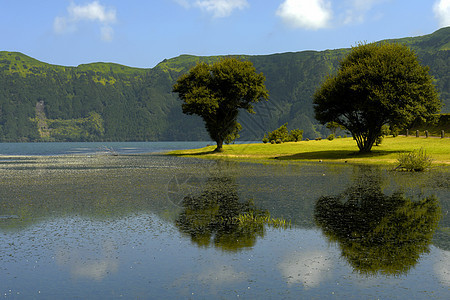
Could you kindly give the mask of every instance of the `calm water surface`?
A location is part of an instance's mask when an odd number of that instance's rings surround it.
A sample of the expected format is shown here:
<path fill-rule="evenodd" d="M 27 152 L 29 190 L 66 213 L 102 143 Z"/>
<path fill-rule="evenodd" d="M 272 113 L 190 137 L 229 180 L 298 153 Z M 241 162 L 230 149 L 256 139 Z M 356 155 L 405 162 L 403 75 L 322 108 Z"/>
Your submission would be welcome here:
<path fill-rule="evenodd" d="M 163 152 L 169 150 L 173 150 L 190 149 L 204 147 L 209 143 L 205 142 L 94 142 L 90 143 L 82 142 L 73 142 L 71 143 L 65 142 L 59 143 L 0 143 L 0 160 L 2 155 L 59 155 L 82 154 L 98 154 L 111 151 L 120 154 L 136 154 L 153 152 Z"/>
<path fill-rule="evenodd" d="M 298 299 L 303 298 L 377 298 L 448 299 L 450 295 L 450 169 L 438 168 L 426 173 L 399 173 L 380 168 L 325 164 L 274 164 L 268 165 L 169 157 L 159 154 L 144 154 L 183 146 L 158 145 L 130 143 L 112 146 L 122 155 L 114 156 L 98 151 L 83 150 L 76 155 L 67 150 L 44 149 L 34 149 L 35 144 L 0 145 L 0 153 L 11 155 L 20 153 L 34 156 L 0 156 L 0 296 L 13 299 L 32 298 L 50 299 L 177 298 L 189 299 L 270 298 Z M 256 222 L 238 223 L 238 216 L 251 215 L 290 221 L 291 227 L 279 227 Z M 66 145 L 60 143 L 61 149 L 98 149 L 98 144 Z"/>

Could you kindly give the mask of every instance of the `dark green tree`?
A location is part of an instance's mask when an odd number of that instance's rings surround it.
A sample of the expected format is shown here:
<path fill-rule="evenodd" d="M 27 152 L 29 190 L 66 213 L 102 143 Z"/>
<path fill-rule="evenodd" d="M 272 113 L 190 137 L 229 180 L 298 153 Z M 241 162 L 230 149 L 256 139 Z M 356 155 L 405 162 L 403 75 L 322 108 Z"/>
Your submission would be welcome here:
<path fill-rule="evenodd" d="M 361 152 L 370 152 L 376 138 L 380 135 L 382 126 L 386 124 L 393 126 L 403 127 L 418 119 L 426 120 L 431 118 L 433 114 L 439 112 L 441 105 L 436 88 L 431 77 L 428 72 L 429 68 L 421 65 L 414 52 L 404 45 L 384 43 L 373 43 L 369 44 L 361 44 L 353 48 L 348 56 L 342 60 L 337 74 L 328 77 L 314 94 L 314 107 L 316 119 L 323 124 L 335 122 L 343 126 L 352 133 Z"/>
<path fill-rule="evenodd" d="M 195 114 L 203 118 L 206 129 L 212 139 L 217 143 L 217 147 L 215 151 L 222 151 L 222 147 L 225 140 L 230 141 L 230 136 L 236 136 L 239 128 L 237 120 L 239 109 L 243 109 L 254 114 L 253 105 L 263 99 L 268 99 L 268 92 L 264 84 L 265 78 L 262 73 L 257 74 L 251 62 L 245 61 L 241 61 L 235 58 L 224 58 L 219 61 L 211 65 L 204 63 L 200 63 L 195 66 L 187 73 L 179 78 L 173 88 L 173 92 L 178 93 L 179 98 L 183 101 L 182 107 L 183 113 L 190 115 Z"/>

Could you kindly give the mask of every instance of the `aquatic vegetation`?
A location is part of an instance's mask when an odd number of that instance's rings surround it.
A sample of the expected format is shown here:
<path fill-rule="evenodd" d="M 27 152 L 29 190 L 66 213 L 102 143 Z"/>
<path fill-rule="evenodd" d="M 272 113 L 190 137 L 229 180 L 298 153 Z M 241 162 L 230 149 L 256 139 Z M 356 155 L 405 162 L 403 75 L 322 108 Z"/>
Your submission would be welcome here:
<path fill-rule="evenodd" d="M 255 215 L 252 211 L 247 213 L 241 214 L 232 220 L 241 226 L 264 225 L 268 225 L 272 227 L 286 229 L 291 227 L 291 221 L 287 221 L 282 218 L 272 218 L 269 213 L 262 215 Z"/>
<path fill-rule="evenodd" d="M 403 153 L 399 154 L 398 161 L 399 165 L 395 169 L 410 171 L 423 171 L 430 167 L 432 163 L 433 159 L 429 156 L 423 148 L 418 149 L 420 150 L 415 150 L 411 152 L 407 153 Z"/>

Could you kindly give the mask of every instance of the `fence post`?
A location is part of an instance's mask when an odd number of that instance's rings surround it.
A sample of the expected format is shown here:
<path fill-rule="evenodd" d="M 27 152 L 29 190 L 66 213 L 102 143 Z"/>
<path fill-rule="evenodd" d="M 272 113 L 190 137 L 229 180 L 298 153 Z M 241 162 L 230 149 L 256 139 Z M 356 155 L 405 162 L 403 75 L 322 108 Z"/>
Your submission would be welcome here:
<path fill-rule="evenodd" d="M 445 133 L 444 130 L 441 130 L 441 138 L 444 138 L 445 137 Z"/>
<path fill-rule="evenodd" d="M 425 137 L 428 138 L 429 136 L 428 130 L 425 130 Z"/>
<path fill-rule="evenodd" d="M 409 135 L 409 129 L 406 129 L 406 137 L 410 136 Z"/>
<path fill-rule="evenodd" d="M 419 137 L 419 130 L 416 130 L 416 137 Z"/>

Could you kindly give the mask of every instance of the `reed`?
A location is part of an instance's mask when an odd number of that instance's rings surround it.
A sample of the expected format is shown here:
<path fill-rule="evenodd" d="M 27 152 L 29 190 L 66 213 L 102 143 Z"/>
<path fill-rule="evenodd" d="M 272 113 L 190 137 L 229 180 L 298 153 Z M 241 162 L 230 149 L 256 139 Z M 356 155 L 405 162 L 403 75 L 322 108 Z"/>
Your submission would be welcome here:
<path fill-rule="evenodd" d="M 291 221 L 286 221 L 285 219 L 279 218 L 273 218 L 269 215 L 271 214 L 261 215 L 256 215 L 252 213 L 254 212 L 248 212 L 250 213 L 241 214 L 235 218 L 236 223 L 244 227 L 254 225 L 268 225 L 275 228 L 280 228 L 284 229 L 291 228 Z"/>

